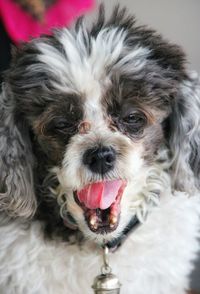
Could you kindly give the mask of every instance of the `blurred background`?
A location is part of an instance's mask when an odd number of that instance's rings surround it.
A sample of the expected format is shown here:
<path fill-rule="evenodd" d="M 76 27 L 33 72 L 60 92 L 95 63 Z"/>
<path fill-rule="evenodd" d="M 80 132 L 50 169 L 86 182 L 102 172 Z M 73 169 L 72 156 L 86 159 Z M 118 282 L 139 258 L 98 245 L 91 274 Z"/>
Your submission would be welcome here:
<path fill-rule="evenodd" d="M 200 0 L 122 0 L 120 1 L 112 0 L 37 0 L 33 1 L 29 0 L 0 0 L 0 83 L 3 76 L 4 70 L 8 68 L 11 56 L 11 44 L 18 45 L 20 41 L 27 41 L 31 36 L 34 37 L 44 33 L 48 33 L 52 27 L 61 27 L 65 25 L 70 26 L 79 15 L 83 14 L 87 14 L 89 23 L 93 21 L 95 17 L 99 3 L 104 2 L 106 9 L 106 14 L 109 15 L 114 7 L 119 1 L 122 6 L 126 6 L 131 14 L 135 14 L 138 20 L 138 24 L 146 24 L 160 32 L 166 39 L 183 47 L 188 59 L 188 68 L 195 70 L 200 74 L 200 31 L 200 19 L 199 15 L 200 9 Z M 200 290 L 200 259 L 196 262 L 196 266 L 191 278 L 191 288 Z"/>

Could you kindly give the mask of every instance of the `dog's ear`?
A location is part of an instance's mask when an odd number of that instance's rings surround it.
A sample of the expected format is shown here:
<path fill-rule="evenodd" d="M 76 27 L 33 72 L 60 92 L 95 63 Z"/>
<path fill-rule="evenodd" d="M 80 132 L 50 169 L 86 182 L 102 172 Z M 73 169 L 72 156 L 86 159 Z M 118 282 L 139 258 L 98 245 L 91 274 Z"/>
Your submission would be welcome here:
<path fill-rule="evenodd" d="M 15 118 L 15 104 L 12 95 L 4 85 L 1 95 L 0 93 L 0 211 L 4 211 L 13 217 L 19 216 L 26 217 L 31 217 L 34 213 L 36 209 L 36 200 L 34 192 L 32 168 L 33 166 L 33 161 L 27 126 L 22 120 L 22 118 Z"/>
<path fill-rule="evenodd" d="M 173 174 L 174 188 L 180 190 L 191 192 L 193 191 L 195 186 L 200 187 L 200 87 L 199 78 L 196 73 L 192 73 L 180 85 L 172 106 L 172 112 L 169 118 L 170 130 L 169 139 L 169 143 L 173 158 L 172 171 Z"/>

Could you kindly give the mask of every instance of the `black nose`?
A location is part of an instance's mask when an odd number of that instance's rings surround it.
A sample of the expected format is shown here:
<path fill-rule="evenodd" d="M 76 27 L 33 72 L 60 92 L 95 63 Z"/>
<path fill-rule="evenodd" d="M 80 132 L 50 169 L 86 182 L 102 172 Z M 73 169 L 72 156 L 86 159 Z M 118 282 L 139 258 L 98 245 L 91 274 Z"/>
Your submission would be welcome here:
<path fill-rule="evenodd" d="M 103 174 L 104 174 L 112 169 L 114 166 L 116 158 L 116 154 L 115 150 L 111 147 L 108 147 L 103 146 L 96 148 L 88 149 L 83 156 L 83 163 L 88 166 L 91 171 L 96 173 Z"/>

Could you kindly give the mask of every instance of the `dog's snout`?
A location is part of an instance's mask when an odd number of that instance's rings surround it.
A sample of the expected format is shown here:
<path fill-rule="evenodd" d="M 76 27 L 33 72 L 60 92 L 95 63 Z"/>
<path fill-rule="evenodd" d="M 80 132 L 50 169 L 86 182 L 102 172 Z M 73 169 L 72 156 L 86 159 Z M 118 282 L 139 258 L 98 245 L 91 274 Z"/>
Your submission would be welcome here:
<path fill-rule="evenodd" d="M 96 173 L 103 174 L 104 174 L 111 170 L 114 166 L 116 159 L 116 151 L 111 147 L 101 146 L 101 147 L 89 149 L 86 151 L 83 157 L 83 163 L 88 166 L 91 171 Z"/>

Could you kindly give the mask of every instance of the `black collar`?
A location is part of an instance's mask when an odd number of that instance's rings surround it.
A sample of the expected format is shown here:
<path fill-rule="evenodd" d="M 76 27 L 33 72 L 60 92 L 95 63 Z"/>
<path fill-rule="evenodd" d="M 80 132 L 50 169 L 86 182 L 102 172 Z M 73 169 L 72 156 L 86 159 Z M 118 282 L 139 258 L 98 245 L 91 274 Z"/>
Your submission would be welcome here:
<path fill-rule="evenodd" d="M 117 238 L 113 240 L 108 242 L 105 244 L 110 250 L 111 251 L 116 251 L 124 242 L 130 234 L 131 233 L 136 230 L 141 223 L 139 221 L 137 217 L 138 216 L 134 216 L 126 227 L 123 231 L 121 235 Z"/>

